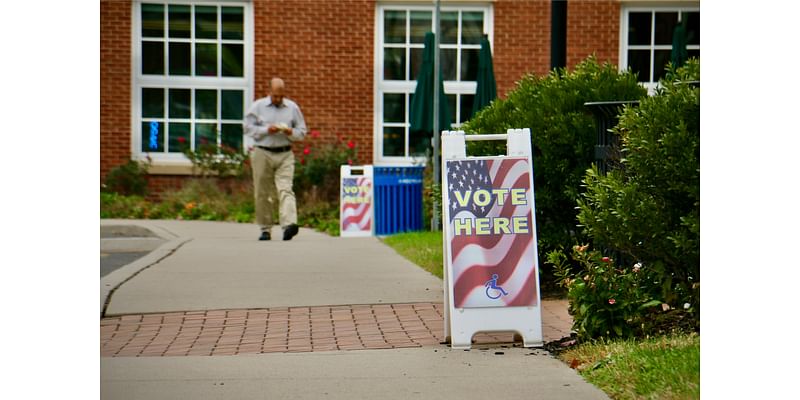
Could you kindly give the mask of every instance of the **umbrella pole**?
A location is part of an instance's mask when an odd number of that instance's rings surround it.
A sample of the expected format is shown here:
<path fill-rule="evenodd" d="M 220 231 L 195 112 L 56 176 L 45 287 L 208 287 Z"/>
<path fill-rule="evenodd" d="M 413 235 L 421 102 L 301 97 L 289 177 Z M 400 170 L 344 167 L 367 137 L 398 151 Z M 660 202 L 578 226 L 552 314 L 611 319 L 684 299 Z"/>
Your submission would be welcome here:
<path fill-rule="evenodd" d="M 432 140 L 433 148 L 433 179 L 434 185 L 440 185 L 440 172 L 439 151 L 440 144 L 439 111 L 440 93 L 439 89 L 440 85 L 440 54 L 439 50 L 440 38 L 440 0 L 435 0 L 434 24 L 435 28 L 434 63 L 433 116 L 433 136 Z M 439 200 L 434 196 L 432 204 L 432 212 L 431 231 L 439 231 Z"/>

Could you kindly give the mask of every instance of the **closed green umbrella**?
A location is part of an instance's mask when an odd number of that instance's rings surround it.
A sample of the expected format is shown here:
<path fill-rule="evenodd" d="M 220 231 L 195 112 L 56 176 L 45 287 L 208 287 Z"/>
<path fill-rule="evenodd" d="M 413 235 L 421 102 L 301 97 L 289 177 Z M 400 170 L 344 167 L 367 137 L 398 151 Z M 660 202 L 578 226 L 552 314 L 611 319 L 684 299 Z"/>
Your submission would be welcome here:
<path fill-rule="evenodd" d="M 673 33 L 673 37 L 671 55 L 671 62 L 675 68 L 681 67 L 686 62 L 688 58 L 687 44 L 688 40 L 685 21 L 680 23 L 678 23 Z"/>
<path fill-rule="evenodd" d="M 433 134 L 433 100 L 434 77 L 433 73 L 434 67 L 434 45 L 435 38 L 433 32 L 427 32 L 425 36 L 424 46 L 420 71 L 417 77 L 417 85 L 410 106 L 410 129 L 412 138 L 424 135 L 427 138 L 431 138 Z M 444 93 L 442 75 L 440 67 L 439 76 L 440 76 L 439 83 L 440 96 L 439 107 L 439 124 L 440 130 L 450 129 L 451 121 L 449 107 Z"/>
<path fill-rule="evenodd" d="M 478 60 L 477 83 L 477 88 L 473 104 L 472 116 L 487 106 L 497 97 L 496 84 L 493 69 L 493 65 L 490 44 L 485 34 L 481 40 L 481 47 Z"/>

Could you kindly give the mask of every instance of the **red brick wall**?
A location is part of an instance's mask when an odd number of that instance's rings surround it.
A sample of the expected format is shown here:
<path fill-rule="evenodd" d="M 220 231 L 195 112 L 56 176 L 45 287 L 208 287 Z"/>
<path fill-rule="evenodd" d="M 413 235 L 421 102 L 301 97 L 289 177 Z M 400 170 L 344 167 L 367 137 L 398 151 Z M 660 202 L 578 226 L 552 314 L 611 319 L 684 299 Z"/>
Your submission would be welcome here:
<path fill-rule="evenodd" d="M 322 140 L 330 140 L 342 135 L 357 141 L 358 163 L 371 162 L 373 141 L 373 86 L 375 0 L 344 0 L 330 1 L 308 0 L 273 0 L 254 2 L 255 38 L 255 98 L 266 96 L 270 79 L 275 76 L 283 78 L 286 83 L 287 96 L 299 104 L 310 129 L 320 130 Z"/>
<path fill-rule="evenodd" d="M 620 0 L 588 0 L 574 1 L 568 1 L 567 20 L 567 66 L 572 67 L 592 54 L 596 54 L 598 62 L 608 61 L 618 66 L 620 15 Z"/>
<path fill-rule="evenodd" d="M 131 128 L 130 124 L 131 110 L 130 104 L 131 100 L 131 4 L 129 0 L 101 0 L 100 5 L 100 133 L 100 175 L 102 180 L 110 169 L 126 162 L 130 159 L 130 150 Z"/>
<path fill-rule="evenodd" d="M 517 83 L 526 73 L 545 74 L 549 71 L 550 61 L 550 46 L 551 6 L 550 1 L 538 0 L 499 0 L 494 5 L 494 26 L 493 65 L 497 86 L 498 96 L 505 97 L 506 93 L 515 87 Z"/>

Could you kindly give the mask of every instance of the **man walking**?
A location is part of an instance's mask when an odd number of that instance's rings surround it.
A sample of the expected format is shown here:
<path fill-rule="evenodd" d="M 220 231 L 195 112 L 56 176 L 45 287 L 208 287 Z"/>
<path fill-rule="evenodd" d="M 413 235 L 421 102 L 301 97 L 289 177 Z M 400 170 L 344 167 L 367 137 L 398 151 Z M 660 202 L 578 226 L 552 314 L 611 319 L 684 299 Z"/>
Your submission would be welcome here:
<path fill-rule="evenodd" d="M 245 134 L 253 138 L 255 146 L 251 154 L 251 161 L 254 183 L 255 195 L 256 223 L 260 225 L 261 233 L 259 240 L 271 240 L 270 230 L 273 224 L 274 199 L 278 198 L 280 224 L 283 229 L 283 240 L 290 240 L 298 233 L 296 203 L 295 195 L 293 191 L 294 158 L 290 143 L 303 140 L 307 130 L 304 118 L 298 105 L 294 102 L 284 97 L 285 87 L 284 81 L 279 78 L 273 78 L 270 83 L 268 96 L 254 102 L 245 116 L 244 127 Z"/>

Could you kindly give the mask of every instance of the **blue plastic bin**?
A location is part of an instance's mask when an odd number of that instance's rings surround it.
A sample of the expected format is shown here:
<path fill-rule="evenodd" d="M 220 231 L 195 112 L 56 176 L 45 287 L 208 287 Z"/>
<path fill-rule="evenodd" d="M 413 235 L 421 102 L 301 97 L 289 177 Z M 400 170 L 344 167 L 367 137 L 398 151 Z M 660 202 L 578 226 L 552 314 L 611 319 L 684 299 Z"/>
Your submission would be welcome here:
<path fill-rule="evenodd" d="M 374 166 L 375 222 L 375 235 L 389 235 L 401 232 L 422 230 L 423 225 L 422 216 L 422 187 L 424 167 L 384 167 Z"/>

